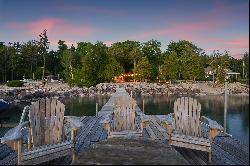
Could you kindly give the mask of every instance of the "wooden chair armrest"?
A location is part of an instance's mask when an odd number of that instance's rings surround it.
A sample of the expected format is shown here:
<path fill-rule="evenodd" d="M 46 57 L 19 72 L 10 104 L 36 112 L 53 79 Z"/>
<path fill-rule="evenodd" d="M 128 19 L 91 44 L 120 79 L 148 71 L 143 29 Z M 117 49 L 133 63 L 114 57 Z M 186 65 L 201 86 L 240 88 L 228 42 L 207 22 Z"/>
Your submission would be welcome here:
<path fill-rule="evenodd" d="M 21 147 L 22 149 L 23 136 L 22 129 L 23 131 L 24 127 L 29 126 L 29 122 L 27 121 L 26 121 L 11 129 L 4 135 L 5 136 L 1 138 L 1 143 L 3 143 L 10 147 L 13 150 L 18 150 L 18 154 L 20 154 L 22 150 Z"/>
<path fill-rule="evenodd" d="M 219 133 L 223 131 L 224 128 L 215 121 L 208 118 L 204 116 L 201 116 L 201 122 L 206 124 L 209 127 L 208 132 L 208 137 L 211 143 L 212 143 L 214 139 Z"/>
<path fill-rule="evenodd" d="M 75 131 L 74 136 L 76 136 L 78 132 L 79 131 L 81 126 L 83 126 L 83 123 L 82 123 L 80 118 L 73 116 L 65 116 L 65 120 L 66 124 L 68 121 L 69 126 L 67 131 L 69 132 L 70 130 L 70 132 L 74 131 L 74 133 Z"/>
<path fill-rule="evenodd" d="M 83 123 L 82 123 L 80 118 L 75 116 L 65 116 L 65 121 L 69 123 L 70 124 L 70 128 L 71 128 L 74 129 L 72 128 L 79 129 L 82 125 L 83 127 Z"/>
<path fill-rule="evenodd" d="M 224 128 L 219 124 L 215 121 L 210 119 L 210 118 L 203 116 L 201 116 L 201 122 L 206 124 L 209 128 L 212 128 L 217 129 L 223 131 Z"/>
<path fill-rule="evenodd" d="M 22 136 L 22 129 L 23 131 L 24 127 L 29 126 L 29 122 L 27 121 L 25 122 L 24 122 L 13 128 L 7 131 L 8 132 L 4 135 L 5 136 L 1 138 L 1 143 L 7 143 L 5 142 L 15 141 L 23 139 Z"/>

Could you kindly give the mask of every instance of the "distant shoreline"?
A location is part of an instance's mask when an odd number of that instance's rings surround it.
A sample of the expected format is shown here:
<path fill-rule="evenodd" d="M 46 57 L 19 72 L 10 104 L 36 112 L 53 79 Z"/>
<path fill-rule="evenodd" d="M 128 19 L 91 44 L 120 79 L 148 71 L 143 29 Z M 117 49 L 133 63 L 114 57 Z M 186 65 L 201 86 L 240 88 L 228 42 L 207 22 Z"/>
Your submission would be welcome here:
<path fill-rule="evenodd" d="M 124 87 L 130 94 L 135 95 L 148 96 L 155 95 L 166 96 L 179 95 L 201 96 L 205 96 L 224 95 L 225 87 L 212 87 L 210 83 L 188 83 L 170 84 L 137 82 L 115 83 L 101 83 L 93 87 L 81 87 L 71 87 L 65 83 L 49 83 L 44 86 L 43 87 L 41 82 L 34 82 L 30 83 L 26 83 L 23 87 L 9 87 L 1 85 L 0 88 L 0 99 L 3 99 L 9 102 L 18 101 L 27 101 L 27 102 L 35 100 L 39 98 L 48 97 L 56 97 L 60 98 L 69 97 L 86 97 L 102 95 L 110 95 L 115 93 L 117 87 Z M 239 96 L 249 96 L 249 86 L 247 85 L 236 82 L 237 83 L 228 83 L 228 95 Z"/>

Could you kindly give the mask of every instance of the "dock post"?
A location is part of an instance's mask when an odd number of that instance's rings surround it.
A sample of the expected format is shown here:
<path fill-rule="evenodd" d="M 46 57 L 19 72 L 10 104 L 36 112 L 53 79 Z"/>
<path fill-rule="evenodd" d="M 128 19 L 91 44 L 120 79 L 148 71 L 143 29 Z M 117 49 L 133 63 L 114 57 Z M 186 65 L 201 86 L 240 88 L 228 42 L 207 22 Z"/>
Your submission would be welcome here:
<path fill-rule="evenodd" d="M 143 101 L 143 113 L 145 113 L 144 110 L 144 98 Z"/>
<path fill-rule="evenodd" d="M 225 78 L 225 95 L 224 108 L 224 133 L 226 133 L 226 123 L 227 109 L 227 82 Z"/>
<path fill-rule="evenodd" d="M 96 116 L 98 116 L 98 103 L 96 103 Z"/>

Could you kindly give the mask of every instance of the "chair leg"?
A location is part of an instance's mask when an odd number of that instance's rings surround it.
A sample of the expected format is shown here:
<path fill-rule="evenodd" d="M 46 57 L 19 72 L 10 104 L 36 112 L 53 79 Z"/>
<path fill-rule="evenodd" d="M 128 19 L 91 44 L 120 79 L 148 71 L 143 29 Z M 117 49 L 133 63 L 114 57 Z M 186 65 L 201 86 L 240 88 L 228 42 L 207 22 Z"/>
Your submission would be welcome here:
<path fill-rule="evenodd" d="M 210 164 L 212 161 L 212 156 L 211 152 L 212 154 L 211 150 L 209 153 L 208 151 L 208 160 Z"/>
<path fill-rule="evenodd" d="M 72 160 L 71 165 L 75 162 L 76 158 L 76 155 L 75 148 L 72 152 Z"/>
<path fill-rule="evenodd" d="M 110 135 L 110 123 L 104 123 L 103 126 L 103 128 L 107 130 L 108 134 L 108 138 Z"/>
<path fill-rule="evenodd" d="M 18 150 L 18 160 L 17 164 L 20 165 L 22 165 L 22 153 L 21 155 L 22 151 L 22 140 L 18 140 L 17 142 Z"/>
<path fill-rule="evenodd" d="M 72 157 L 72 161 L 71 164 L 73 164 L 76 158 L 76 152 L 75 147 L 76 149 L 76 144 L 75 137 L 77 133 L 77 129 L 72 129 L 71 132 L 71 140 L 73 143 Z"/>
<path fill-rule="evenodd" d="M 169 135 L 169 137 L 168 144 L 171 145 L 172 145 L 171 142 L 172 144 L 171 139 L 171 135 Z"/>

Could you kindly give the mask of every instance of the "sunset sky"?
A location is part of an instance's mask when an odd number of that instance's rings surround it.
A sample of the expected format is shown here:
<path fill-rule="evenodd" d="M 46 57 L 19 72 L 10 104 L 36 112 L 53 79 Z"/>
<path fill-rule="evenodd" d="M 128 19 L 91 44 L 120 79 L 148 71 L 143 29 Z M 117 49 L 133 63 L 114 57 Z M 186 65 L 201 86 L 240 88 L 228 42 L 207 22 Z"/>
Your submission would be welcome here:
<path fill-rule="evenodd" d="M 241 58 L 244 53 L 249 50 L 249 0 L 101 0 L 97 1 L 75 0 L 40 0 L 0 0 L 0 41 L 7 42 L 12 42 L 16 41 L 25 42 L 32 39 L 38 39 L 38 36 L 44 28 L 48 30 L 48 36 L 50 43 L 50 48 L 56 50 L 58 39 L 65 40 L 68 45 L 75 44 L 81 41 L 88 41 L 94 43 L 101 40 L 109 46 L 113 43 L 118 41 L 133 40 L 144 42 L 152 39 L 156 39 L 162 43 L 162 51 L 166 50 L 167 46 L 171 40 L 176 41 L 185 39 L 190 41 L 202 48 L 209 54 L 215 49 L 221 51 L 228 50 L 230 55 L 236 58 Z"/>

